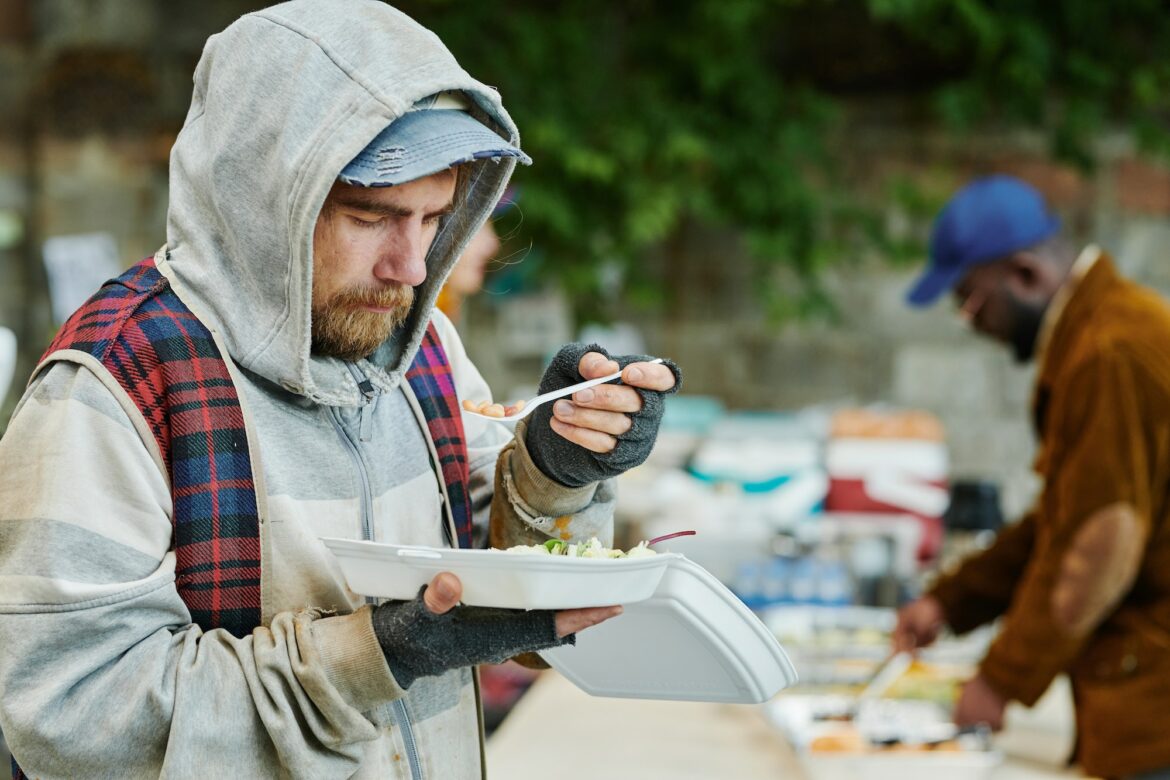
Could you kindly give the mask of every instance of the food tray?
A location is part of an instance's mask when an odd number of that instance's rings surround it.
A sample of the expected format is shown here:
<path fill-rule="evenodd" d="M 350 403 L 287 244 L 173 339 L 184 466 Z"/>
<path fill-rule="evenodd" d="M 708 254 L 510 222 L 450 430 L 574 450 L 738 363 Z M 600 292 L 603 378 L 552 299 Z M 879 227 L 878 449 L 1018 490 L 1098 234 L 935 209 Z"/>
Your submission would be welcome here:
<path fill-rule="evenodd" d="M 681 556 L 669 553 L 633 558 L 600 559 L 514 553 L 498 550 L 477 550 L 398 545 L 323 537 L 322 541 L 337 558 L 350 589 L 363 596 L 411 600 L 439 572 L 450 571 L 460 578 L 463 586 L 463 603 L 476 606 L 527 609 L 563 609 L 635 603 L 652 596 L 670 561 Z"/>

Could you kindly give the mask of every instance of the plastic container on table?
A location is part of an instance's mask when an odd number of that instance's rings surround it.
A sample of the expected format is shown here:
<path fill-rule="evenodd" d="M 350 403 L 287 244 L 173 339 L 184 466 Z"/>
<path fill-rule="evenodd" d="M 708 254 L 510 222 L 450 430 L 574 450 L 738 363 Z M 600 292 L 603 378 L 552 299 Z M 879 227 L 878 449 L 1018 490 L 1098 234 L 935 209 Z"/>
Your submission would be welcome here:
<path fill-rule="evenodd" d="M 361 595 L 384 598 L 411 599 L 440 572 L 449 571 L 458 576 L 463 586 L 463 603 L 475 606 L 526 609 L 564 609 L 634 603 L 652 596 L 670 562 L 681 557 L 670 553 L 630 558 L 602 559 L 549 555 L 512 553 L 500 550 L 474 550 L 386 544 L 366 541 L 325 538 L 321 539 L 337 558 L 350 589 Z"/>
<path fill-rule="evenodd" d="M 897 732 L 897 709 L 909 707 L 909 718 L 917 721 L 914 729 L 920 735 L 928 733 L 932 727 L 946 731 L 955 728 L 946 722 L 944 714 L 921 716 L 934 710 L 934 704 L 927 702 L 880 700 L 866 703 L 858 715 L 858 700 L 849 696 L 820 694 L 781 696 L 765 706 L 765 715 L 785 736 L 794 749 L 808 780 L 938 780 L 987 780 L 1003 760 L 1002 752 L 992 749 L 916 746 L 911 742 L 883 748 L 869 744 L 859 733 L 871 730 L 874 723 L 891 733 Z M 839 718 L 854 714 L 863 720 L 867 719 L 864 707 L 876 707 L 868 727 Z M 827 743 L 836 743 L 834 749 L 817 749 Z"/>

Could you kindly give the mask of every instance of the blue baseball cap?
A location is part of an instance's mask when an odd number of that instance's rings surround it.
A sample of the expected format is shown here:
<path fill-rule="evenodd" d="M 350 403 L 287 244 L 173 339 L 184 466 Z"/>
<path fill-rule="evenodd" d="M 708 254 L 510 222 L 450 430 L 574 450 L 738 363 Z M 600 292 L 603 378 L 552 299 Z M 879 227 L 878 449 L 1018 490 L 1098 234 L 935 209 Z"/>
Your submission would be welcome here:
<path fill-rule="evenodd" d="M 974 180 L 958 191 L 946 205 L 935 220 L 930 238 L 928 266 L 906 295 L 907 303 L 916 306 L 927 306 L 957 285 L 971 267 L 1006 257 L 1014 252 L 1035 246 L 1055 234 L 1060 229 L 1060 220 L 1049 211 L 1040 193 L 1027 183 L 1008 175 L 995 175 Z"/>
<path fill-rule="evenodd" d="M 369 187 L 383 187 L 404 184 L 438 172 L 459 164 L 481 159 L 515 158 L 522 164 L 531 164 L 531 158 L 471 115 L 468 111 L 470 105 L 463 93 L 443 92 L 420 101 L 376 136 L 339 174 L 339 180 L 350 185 Z"/>

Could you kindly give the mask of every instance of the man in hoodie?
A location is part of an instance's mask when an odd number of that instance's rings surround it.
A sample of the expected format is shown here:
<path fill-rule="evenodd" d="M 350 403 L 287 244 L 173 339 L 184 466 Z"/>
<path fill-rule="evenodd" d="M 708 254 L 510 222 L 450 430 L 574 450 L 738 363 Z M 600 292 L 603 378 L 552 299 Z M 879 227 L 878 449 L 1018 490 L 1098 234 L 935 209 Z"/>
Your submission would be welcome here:
<path fill-rule="evenodd" d="M 19 767 L 35 777 L 239 776 L 463 778 L 485 773 L 473 665 L 561 644 L 620 608 L 528 612 L 461 607 L 459 578 L 441 573 L 413 600 L 370 605 L 350 590 L 320 536 L 427 545 L 469 545 L 489 533 L 495 545 L 610 536 L 614 495 L 608 479 L 645 459 L 655 437 L 665 394 L 677 388 L 677 369 L 574 344 L 560 351 L 544 375 L 542 391 L 623 369 L 623 384 L 602 385 L 536 411 L 514 434 L 495 422 L 459 417 L 457 398 L 488 399 L 489 391 L 434 302 L 445 275 L 504 189 L 517 161 L 526 161 L 514 126 L 495 91 L 469 77 L 433 35 L 390 7 L 372 0 L 297 0 L 243 17 L 209 41 L 196 71 L 192 109 L 172 152 L 167 242 L 159 252 L 107 286 L 65 326 L 36 372 L 0 446 L 0 721 Z"/>
<path fill-rule="evenodd" d="M 902 650 L 932 643 L 943 625 L 961 633 L 1001 617 L 1002 627 L 975 676 L 963 686 L 953 717 L 960 726 L 983 722 L 1000 729 L 1009 700 L 1032 706 L 1058 673 L 1070 675 L 1076 704 L 1079 762 L 1092 777 L 1170 778 L 1170 746 L 1161 717 L 1170 694 L 1170 437 L 1170 309 L 1159 295 L 1121 277 L 1108 255 L 1094 245 L 1076 249 L 1061 233 L 1059 224 L 1034 188 L 1010 176 L 975 179 L 956 194 L 936 219 L 930 243 L 930 266 L 910 293 L 910 303 L 923 306 L 950 291 L 962 316 L 978 331 L 1010 347 L 1019 361 L 1038 360 L 1032 415 L 1040 442 L 1035 467 L 1045 486 L 1032 512 L 1000 534 L 992 546 L 939 579 L 926 595 L 900 610 L 893 643 Z"/>

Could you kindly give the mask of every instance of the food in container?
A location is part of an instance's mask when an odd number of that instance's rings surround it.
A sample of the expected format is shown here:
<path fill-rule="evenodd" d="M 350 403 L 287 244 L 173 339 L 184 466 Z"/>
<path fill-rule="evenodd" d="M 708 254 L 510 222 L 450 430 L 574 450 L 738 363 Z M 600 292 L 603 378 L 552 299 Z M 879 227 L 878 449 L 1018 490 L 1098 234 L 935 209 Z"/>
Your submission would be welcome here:
<path fill-rule="evenodd" d="M 650 550 L 610 557 L 600 542 L 576 545 L 582 554 L 572 555 L 534 552 L 444 548 L 387 544 L 325 537 L 323 541 L 333 554 L 351 590 L 360 595 L 410 600 L 439 572 L 450 571 L 460 578 L 463 586 L 463 603 L 479 606 L 528 609 L 564 609 L 634 603 L 652 595 L 668 563 L 679 555 Z"/>

